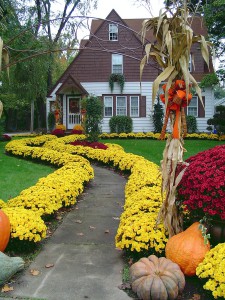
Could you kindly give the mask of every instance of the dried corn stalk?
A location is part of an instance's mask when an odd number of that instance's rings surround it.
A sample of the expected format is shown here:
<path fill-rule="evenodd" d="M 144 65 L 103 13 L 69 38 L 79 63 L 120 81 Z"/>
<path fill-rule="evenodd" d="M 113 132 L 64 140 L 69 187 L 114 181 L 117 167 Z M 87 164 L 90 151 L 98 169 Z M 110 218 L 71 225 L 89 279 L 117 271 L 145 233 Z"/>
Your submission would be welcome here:
<path fill-rule="evenodd" d="M 182 218 L 179 214 L 175 201 L 175 195 L 177 186 L 181 179 L 185 169 L 176 177 L 176 172 L 178 164 L 184 164 L 183 159 L 184 143 L 182 138 L 186 133 L 186 125 L 184 111 L 181 102 L 177 102 L 169 98 L 169 91 L 174 84 L 176 80 L 183 80 L 185 85 L 186 99 L 187 106 L 190 86 L 192 85 L 199 97 L 203 106 L 201 91 L 196 81 L 190 73 L 188 68 L 189 64 L 191 46 L 195 43 L 201 43 L 201 54 L 209 67 L 209 55 L 208 48 L 209 44 L 202 35 L 194 35 L 191 25 L 192 19 L 188 17 L 189 13 L 186 1 L 184 0 L 182 7 L 177 7 L 174 13 L 168 9 L 161 10 L 158 17 L 143 21 L 142 31 L 143 43 L 144 43 L 146 34 L 148 30 L 152 30 L 157 41 L 152 44 L 148 43 L 145 47 L 145 54 L 140 65 L 140 76 L 142 76 L 143 70 L 151 56 L 158 64 L 162 70 L 161 74 L 153 82 L 152 99 L 153 104 L 161 82 L 167 80 L 165 91 L 165 107 L 166 115 L 162 134 L 164 134 L 166 129 L 168 118 L 171 118 L 172 131 L 176 131 L 171 134 L 168 139 L 165 147 L 161 164 L 162 172 L 162 193 L 165 197 L 163 204 L 158 216 L 158 222 L 163 221 L 166 229 L 168 230 L 169 236 L 179 233 L 182 229 Z"/>

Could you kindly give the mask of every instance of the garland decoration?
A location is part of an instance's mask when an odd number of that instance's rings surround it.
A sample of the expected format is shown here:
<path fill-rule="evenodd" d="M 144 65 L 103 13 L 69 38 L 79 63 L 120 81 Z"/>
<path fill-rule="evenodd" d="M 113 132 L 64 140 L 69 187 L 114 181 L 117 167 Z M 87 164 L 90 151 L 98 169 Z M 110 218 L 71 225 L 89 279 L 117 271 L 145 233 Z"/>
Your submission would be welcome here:
<path fill-rule="evenodd" d="M 121 95 L 123 92 L 125 81 L 125 79 L 123 74 L 120 74 L 112 73 L 109 78 L 109 84 L 111 91 L 112 92 L 114 88 L 114 82 L 118 82 L 118 83 L 120 87 Z"/>

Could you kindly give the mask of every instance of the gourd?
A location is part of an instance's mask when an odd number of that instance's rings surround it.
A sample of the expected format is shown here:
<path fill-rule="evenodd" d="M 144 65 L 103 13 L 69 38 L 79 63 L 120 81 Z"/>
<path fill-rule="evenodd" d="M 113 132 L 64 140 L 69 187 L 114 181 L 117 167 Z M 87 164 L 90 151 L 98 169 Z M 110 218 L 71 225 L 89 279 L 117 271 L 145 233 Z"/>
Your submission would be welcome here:
<path fill-rule="evenodd" d="M 6 214 L 1 210 L 0 211 L 0 250 L 2 253 L 5 249 L 9 241 L 10 233 L 10 223 L 8 218 Z"/>
<path fill-rule="evenodd" d="M 165 300 L 169 299 L 171 300 L 176 299 L 179 293 L 183 291 L 185 284 L 185 278 L 179 266 L 170 260 L 163 257 L 158 258 L 154 255 L 151 255 L 147 258 L 142 258 L 137 262 L 133 264 L 130 268 L 130 274 L 132 285 L 132 290 L 137 294 L 140 299 L 147 300 Z"/>
<path fill-rule="evenodd" d="M 196 269 L 199 263 L 203 261 L 205 255 L 210 249 L 210 243 L 205 244 L 203 236 L 201 231 L 199 227 L 200 223 L 196 222 L 189 227 L 184 231 L 178 234 L 171 237 L 168 241 L 165 249 L 166 257 L 179 265 L 183 273 L 188 276 L 192 276 L 196 274 Z"/>

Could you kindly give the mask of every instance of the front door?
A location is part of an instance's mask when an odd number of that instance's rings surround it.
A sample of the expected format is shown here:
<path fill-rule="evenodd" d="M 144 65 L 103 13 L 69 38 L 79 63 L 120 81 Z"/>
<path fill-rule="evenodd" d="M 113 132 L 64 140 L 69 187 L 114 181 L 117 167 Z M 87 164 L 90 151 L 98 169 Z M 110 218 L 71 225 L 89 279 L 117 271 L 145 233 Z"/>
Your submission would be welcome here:
<path fill-rule="evenodd" d="M 74 125 L 80 124 L 81 122 L 80 106 L 80 102 L 81 98 L 78 96 L 68 96 L 67 101 L 67 128 L 69 129 L 73 129 Z"/>

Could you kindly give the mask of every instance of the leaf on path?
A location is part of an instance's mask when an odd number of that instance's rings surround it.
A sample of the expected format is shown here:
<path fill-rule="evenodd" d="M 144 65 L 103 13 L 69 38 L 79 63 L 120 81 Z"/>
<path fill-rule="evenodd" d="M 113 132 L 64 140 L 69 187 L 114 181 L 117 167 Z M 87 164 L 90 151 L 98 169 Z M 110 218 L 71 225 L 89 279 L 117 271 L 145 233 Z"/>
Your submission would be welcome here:
<path fill-rule="evenodd" d="M 120 218 L 118 217 L 113 217 L 114 220 L 120 220 Z"/>
<path fill-rule="evenodd" d="M 8 292 L 14 290 L 14 288 L 9 286 L 9 285 L 6 284 L 2 287 L 1 292 Z"/>
<path fill-rule="evenodd" d="M 57 216 L 56 218 L 57 220 L 61 220 L 63 218 L 61 216 Z"/>
<path fill-rule="evenodd" d="M 45 265 L 45 268 L 50 268 L 54 266 L 54 264 L 53 263 L 49 263 Z"/>
<path fill-rule="evenodd" d="M 131 289 L 131 284 L 129 283 L 123 283 L 117 287 L 122 290 Z"/>
<path fill-rule="evenodd" d="M 88 227 L 92 230 L 96 229 L 96 227 L 92 226 L 90 226 Z"/>
<path fill-rule="evenodd" d="M 36 276 L 39 275 L 40 271 L 35 269 L 31 269 L 30 272 L 30 273 L 32 276 Z"/>
<path fill-rule="evenodd" d="M 77 223 L 81 224 L 83 222 L 80 220 L 75 220 L 75 223 Z"/>
<path fill-rule="evenodd" d="M 105 229 L 105 233 L 108 234 L 111 232 L 107 229 L 106 231 Z"/>
<path fill-rule="evenodd" d="M 81 232 L 82 233 L 77 233 L 78 236 L 83 236 L 85 235 Z"/>
<path fill-rule="evenodd" d="M 193 294 L 193 298 L 192 296 L 191 300 L 200 300 L 201 298 L 202 297 L 198 294 Z"/>
<path fill-rule="evenodd" d="M 131 257 L 128 262 L 129 265 L 132 265 L 133 263 L 133 259 Z"/>

